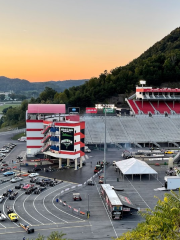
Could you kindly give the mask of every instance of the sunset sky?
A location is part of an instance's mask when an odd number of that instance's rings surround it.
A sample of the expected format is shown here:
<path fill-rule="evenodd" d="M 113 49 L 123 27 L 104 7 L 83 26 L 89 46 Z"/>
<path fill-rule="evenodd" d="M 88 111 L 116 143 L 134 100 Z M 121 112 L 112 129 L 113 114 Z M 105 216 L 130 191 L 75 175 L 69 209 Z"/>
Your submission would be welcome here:
<path fill-rule="evenodd" d="M 88 79 L 92 77 L 98 77 L 105 69 L 109 71 L 116 67 L 125 65 L 137 57 L 155 43 L 170 33 L 171 31 L 180 26 L 180 0 L 74 0 L 0 0 L 0 76 L 5 76 L 11 78 L 17 78 L 29 80 L 30 82 L 41 81 L 79 79 Z"/>

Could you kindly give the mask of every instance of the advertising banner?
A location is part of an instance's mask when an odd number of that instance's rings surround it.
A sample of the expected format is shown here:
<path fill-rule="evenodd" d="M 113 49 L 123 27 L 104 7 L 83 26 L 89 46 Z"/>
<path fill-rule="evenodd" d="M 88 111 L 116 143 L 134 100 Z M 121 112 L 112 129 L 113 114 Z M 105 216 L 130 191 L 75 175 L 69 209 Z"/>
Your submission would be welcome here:
<path fill-rule="evenodd" d="M 61 136 L 60 142 L 61 146 L 61 150 L 68 151 L 74 151 L 74 128 L 61 127 L 60 130 L 60 138 Z"/>
<path fill-rule="evenodd" d="M 86 108 L 86 113 L 92 113 L 96 114 L 97 113 L 97 109 L 95 108 Z"/>
<path fill-rule="evenodd" d="M 103 111 L 104 114 L 106 110 L 106 113 L 114 113 L 114 109 L 112 108 L 104 108 Z"/>
<path fill-rule="evenodd" d="M 75 114 L 80 113 L 80 108 L 78 107 L 69 107 L 68 110 L 68 112 L 72 114 L 73 113 L 77 113 Z"/>

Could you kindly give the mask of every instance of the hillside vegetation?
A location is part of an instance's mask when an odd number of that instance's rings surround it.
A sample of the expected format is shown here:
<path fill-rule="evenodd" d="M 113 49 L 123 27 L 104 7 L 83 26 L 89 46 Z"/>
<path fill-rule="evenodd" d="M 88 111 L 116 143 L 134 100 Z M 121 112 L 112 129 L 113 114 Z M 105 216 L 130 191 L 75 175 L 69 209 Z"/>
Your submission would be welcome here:
<path fill-rule="evenodd" d="M 135 90 L 135 86 L 138 85 L 139 80 L 143 79 L 147 81 L 147 86 L 159 86 L 164 83 L 174 82 L 174 87 L 179 85 L 180 77 L 180 28 L 177 28 L 168 35 L 158 42 L 151 47 L 136 59 L 135 59 L 127 65 L 118 67 L 112 70 L 111 70 L 109 74 L 106 70 L 97 77 L 93 77 L 87 82 L 80 86 L 74 87 L 67 89 L 60 93 L 56 93 L 54 96 L 54 100 L 48 98 L 43 100 L 45 102 L 64 103 L 73 106 L 79 106 L 81 107 L 92 106 L 96 103 L 103 102 L 107 102 L 108 97 L 116 96 L 123 93 L 129 94 L 131 92 Z M 35 102 L 41 102 L 41 98 L 38 98 L 37 101 L 32 100 Z"/>

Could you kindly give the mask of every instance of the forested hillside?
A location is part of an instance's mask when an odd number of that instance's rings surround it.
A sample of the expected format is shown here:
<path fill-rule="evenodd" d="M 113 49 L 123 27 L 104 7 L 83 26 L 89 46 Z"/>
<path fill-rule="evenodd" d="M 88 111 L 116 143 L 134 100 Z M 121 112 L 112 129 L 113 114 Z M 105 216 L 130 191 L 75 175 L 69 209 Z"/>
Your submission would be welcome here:
<path fill-rule="evenodd" d="M 129 93 L 135 90 L 135 87 L 138 83 L 140 79 L 146 80 L 148 86 L 159 86 L 163 83 L 173 82 L 175 84 L 172 86 L 178 86 L 180 79 L 180 28 L 177 28 L 168 35 L 158 42 L 151 47 L 140 56 L 136 59 L 135 59 L 127 65 L 122 67 L 121 66 L 114 69 L 109 73 L 105 71 L 96 78 L 92 78 L 87 82 L 80 86 L 74 87 L 67 89 L 62 93 L 56 93 L 53 102 L 58 103 L 65 103 L 69 105 L 84 107 L 87 106 L 94 106 L 95 103 L 100 102 L 106 102 L 109 97 L 115 96 L 122 93 Z M 37 102 L 41 102 L 41 98 L 37 98 Z M 48 98 L 42 101 L 51 101 Z"/>
<path fill-rule="evenodd" d="M 75 80 L 57 81 L 39 82 L 30 82 L 26 80 L 16 79 L 12 79 L 5 77 L 0 76 L 0 86 L 1 86 L 0 90 L 1 92 L 8 91 L 12 90 L 14 93 L 23 93 L 23 94 L 28 91 L 34 91 L 34 95 L 37 91 L 38 94 L 42 92 L 45 88 L 45 87 L 49 87 L 53 89 L 55 89 L 60 92 L 64 91 L 67 87 L 68 88 L 75 86 L 78 86 L 84 84 L 87 79 L 79 80 Z"/>

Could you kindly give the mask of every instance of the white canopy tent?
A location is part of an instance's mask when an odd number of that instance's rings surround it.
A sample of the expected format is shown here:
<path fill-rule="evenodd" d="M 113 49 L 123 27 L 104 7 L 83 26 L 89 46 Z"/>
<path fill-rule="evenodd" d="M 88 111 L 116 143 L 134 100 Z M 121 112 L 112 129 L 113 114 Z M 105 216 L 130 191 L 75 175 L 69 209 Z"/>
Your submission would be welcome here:
<path fill-rule="evenodd" d="M 134 158 L 131 158 L 129 159 L 116 162 L 116 165 L 119 170 L 120 174 L 121 172 L 124 180 L 124 175 L 132 175 L 132 181 L 133 179 L 133 175 L 140 175 L 140 181 L 141 179 L 141 175 L 148 174 L 150 180 L 150 175 L 152 174 L 157 176 L 158 179 L 158 173 L 153 169 L 145 162 Z"/>

